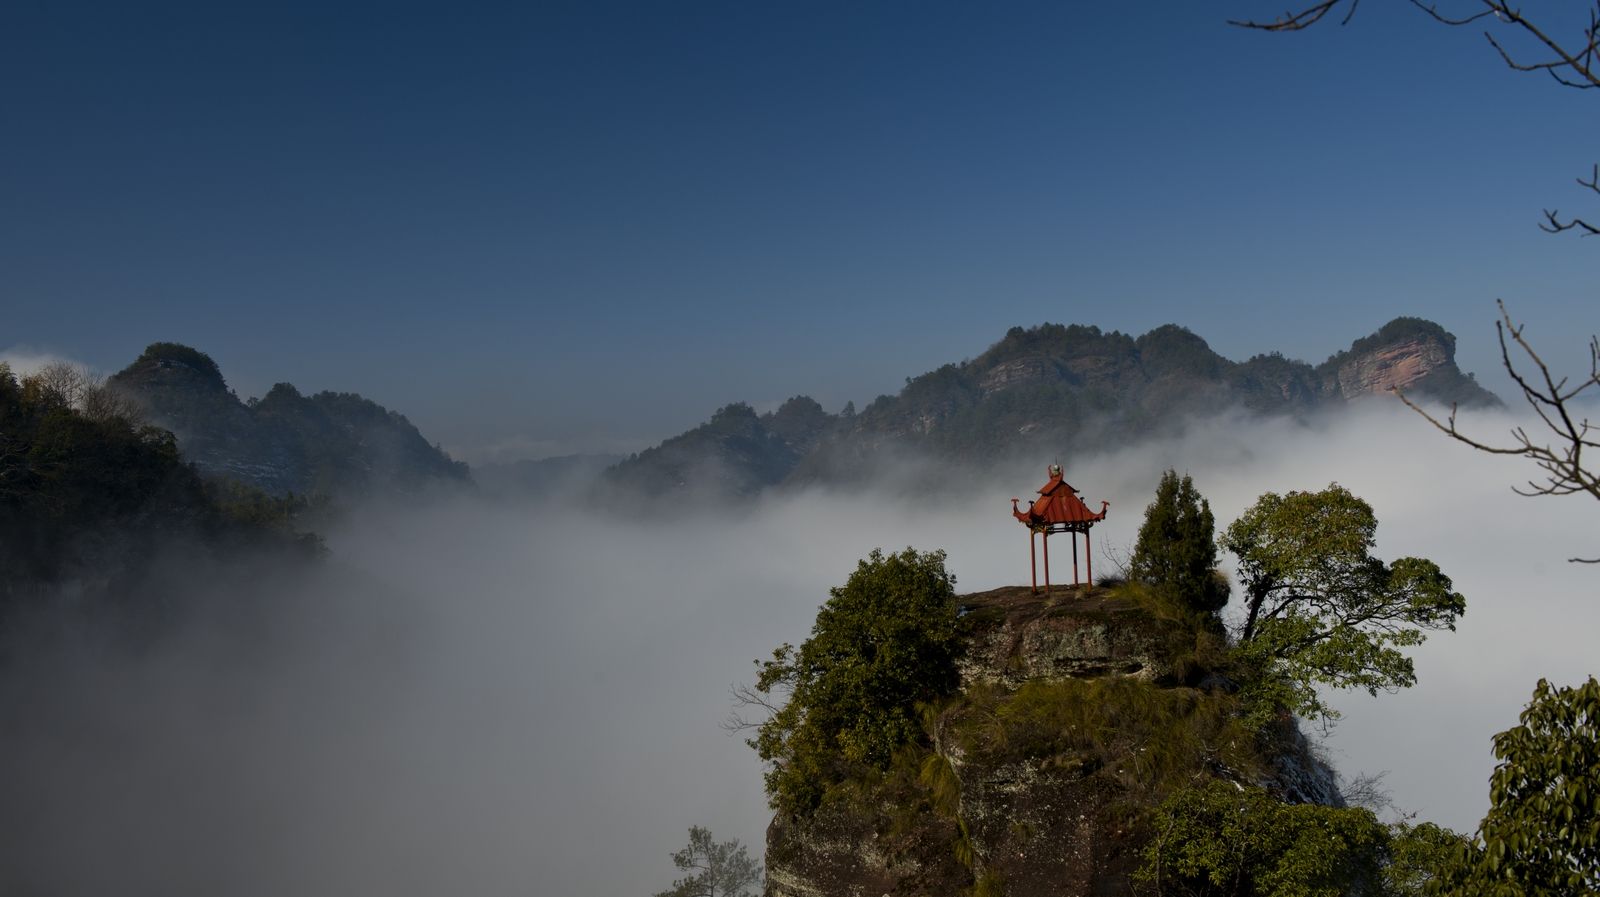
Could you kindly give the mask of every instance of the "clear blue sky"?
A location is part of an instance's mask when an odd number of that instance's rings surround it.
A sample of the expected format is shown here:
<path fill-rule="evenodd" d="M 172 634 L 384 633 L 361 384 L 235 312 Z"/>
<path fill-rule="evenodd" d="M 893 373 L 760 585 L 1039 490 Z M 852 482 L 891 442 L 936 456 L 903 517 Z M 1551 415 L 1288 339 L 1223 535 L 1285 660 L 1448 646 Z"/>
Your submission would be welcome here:
<path fill-rule="evenodd" d="M 980 352 L 1009 326 L 1061 320 L 1138 333 L 1169 320 L 1189 327 L 1234 359 L 1273 349 L 1316 362 L 1400 313 L 1433 317 L 1460 336 L 1463 365 L 1496 387 L 1492 301 L 1503 296 L 1560 361 L 1578 362 L 1595 321 L 1595 244 L 1536 230 L 1541 207 L 1585 210 L 1574 180 L 1599 159 L 1594 97 L 1504 69 L 1475 30 L 1439 28 L 1402 3 L 1366 3 L 1352 25 L 1277 37 L 1227 27 L 1229 16 L 1277 14 L 1282 4 L 1236 3 L 1076 4 L 858 3 L 183 4 L 11 2 L 0 12 L 0 349 L 28 346 L 116 370 L 152 340 L 180 340 L 212 353 L 243 397 L 286 379 L 305 389 L 352 389 L 405 412 L 430 436 L 470 458 L 637 447 L 690 426 L 729 400 L 761 404 L 808 392 L 831 409 L 898 389 L 904 378 Z"/>

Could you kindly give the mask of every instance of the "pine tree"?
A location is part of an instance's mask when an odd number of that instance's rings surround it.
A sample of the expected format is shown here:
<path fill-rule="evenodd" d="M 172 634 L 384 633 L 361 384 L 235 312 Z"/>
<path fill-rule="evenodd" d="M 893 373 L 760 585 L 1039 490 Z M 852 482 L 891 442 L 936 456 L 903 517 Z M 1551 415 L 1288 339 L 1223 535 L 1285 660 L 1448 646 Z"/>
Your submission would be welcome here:
<path fill-rule="evenodd" d="M 1217 550 L 1214 539 L 1214 519 L 1208 503 L 1196 490 L 1189 476 L 1180 477 L 1170 468 L 1163 475 L 1154 501 L 1147 509 L 1129 567 L 1129 578 L 1143 583 L 1197 611 L 1216 614 L 1228 601 L 1227 585 L 1214 570 L 1217 562 Z"/>
<path fill-rule="evenodd" d="M 688 845 L 671 856 L 678 870 L 691 874 L 674 882 L 672 888 L 658 893 L 655 897 L 751 897 L 761 882 L 762 870 L 760 863 L 750 858 L 745 847 L 736 839 L 717 843 L 708 829 L 692 825 Z"/>

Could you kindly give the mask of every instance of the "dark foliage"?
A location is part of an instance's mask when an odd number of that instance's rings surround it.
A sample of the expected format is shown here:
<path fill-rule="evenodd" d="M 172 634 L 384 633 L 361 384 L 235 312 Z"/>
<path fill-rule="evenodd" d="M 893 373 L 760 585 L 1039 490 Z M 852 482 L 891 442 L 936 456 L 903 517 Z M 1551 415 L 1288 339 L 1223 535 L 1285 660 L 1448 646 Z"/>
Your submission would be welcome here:
<path fill-rule="evenodd" d="M 134 366 L 143 366 L 153 368 L 181 367 L 195 372 L 206 379 L 222 386 L 224 379 L 218 365 L 208 354 L 181 344 L 169 342 L 158 342 L 149 345 L 134 363 Z"/>
<path fill-rule="evenodd" d="M 1214 615 L 1226 605 L 1229 595 L 1226 581 L 1216 572 L 1217 552 L 1214 536 L 1214 520 L 1208 501 L 1197 492 L 1189 475 L 1179 478 L 1174 469 L 1163 473 L 1155 499 L 1147 508 L 1129 564 L 1129 578 L 1148 585 L 1160 595 L 1200 613 Z"/>
<path fill-rule="evenodd" d="M 117 417 L 92 417 L 67 404 L 33 378 L 20 380 L 0 364 L 0 594 L 7 607 L 24 596 L 72 577 L 108 585 L 119 575 L 133 576 L 153 547 L 181 538 L 215 546 L 238 544 L 315 552 L 316 538 L 296 534 L 291 523 L 296 506 L 240 487 L 208 486 L 192 468 L 181 461 L 172 433 Z"/>

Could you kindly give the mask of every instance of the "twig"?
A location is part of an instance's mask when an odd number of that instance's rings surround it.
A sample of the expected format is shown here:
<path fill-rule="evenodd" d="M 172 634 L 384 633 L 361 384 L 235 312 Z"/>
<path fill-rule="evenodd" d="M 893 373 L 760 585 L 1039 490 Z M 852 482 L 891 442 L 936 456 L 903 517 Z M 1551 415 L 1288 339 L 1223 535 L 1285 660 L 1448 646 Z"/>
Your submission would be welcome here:
<path fill-rule="evenodd" d="M 1523 394 L 1525 400 L 1555 437 L 1555 442 L 1536 443 L 1521 426 L 1510 430 L 1513 445 L 1492 445 L 1462 433 L 1457 425 L 1457 406 L 1453 404 L 1447 418 L 1443 422 L 1398 390 L 1394 390 L 1401 401 L 1447 436 L 1484 453 L 1519 456 L 1532 460 L 1545 474 L 1544 482 L 1529 480 L 1526 487 L 1513 487 L 1513 491 L 1525 496 L 1558 496 L 1586 493 L 1600 501 L 1600 473 L 1585 468 L 1584 449 L 1600 450 L 1600 429 L 1586 417 L 1577 419 L 1572 406 L 1581 393 L 1600 384 L 1600 338 L 1590 338 L 1591 370 L 1586 378 L 1569 387 L 1569 377 L 1557 378 L 1523 335 L 1524 327 L 1513 322 L 1502 300 L 1499 304 L 1502 320 L 1496 323 L 1504 368 Z M 1520 370 L 1509 349 L 1514 342 L 1538 373 L 1531 377 Z M 1600 563 L 1600 558 L 1570 558 L 1575 563 Z"/>

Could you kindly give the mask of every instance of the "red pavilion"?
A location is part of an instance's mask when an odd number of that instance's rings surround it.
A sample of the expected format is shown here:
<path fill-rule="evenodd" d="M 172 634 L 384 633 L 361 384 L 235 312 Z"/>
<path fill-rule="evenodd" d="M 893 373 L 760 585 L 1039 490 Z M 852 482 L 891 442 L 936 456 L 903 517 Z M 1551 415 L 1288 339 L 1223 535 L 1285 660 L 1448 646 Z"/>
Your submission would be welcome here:
<path fill-rule="evenodd" d="M 1039 496 L 1025 511 L 1017 507 L 1021 499 L 1012 498 L 1012 512 L 1015 518 L 1027 526 L 1030 534 L 1030 564 L 1032 568 L 1032 591 L 1038 593 L 1038 578 L 1033 534 L 1042 534 L 1046 593 L 1050 591 L 1048 536 L 1054 533 L 1072 533 L 1074 585 L 1078 585 L 1078 554 L 1076 533 L 1083 533 L 1087 581 L 1092 586 L 1092 561 L 1089 554 L 1089 530 L 1095 523 L 1105 519 L 1108 502 L 1102 501 L 1102 509 L 1097 513 L 1090 511 L 1074 488 L 1063 479 L 1062 467 L 1057 463 L 1048 467 L 1049 481 L 1038 490 Z"/>

